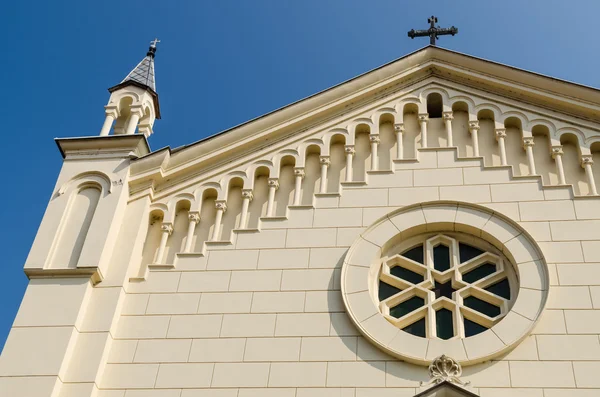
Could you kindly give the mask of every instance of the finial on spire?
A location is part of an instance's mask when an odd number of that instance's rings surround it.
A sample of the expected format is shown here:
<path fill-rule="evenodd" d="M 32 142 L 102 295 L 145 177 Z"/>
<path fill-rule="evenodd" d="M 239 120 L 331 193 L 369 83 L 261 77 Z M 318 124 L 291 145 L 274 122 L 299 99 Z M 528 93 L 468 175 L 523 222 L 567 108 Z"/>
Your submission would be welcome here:
<path fill-rule="evenodd" d="M 156 51 L 157 47 L 156 45 L 161 41 L 156 38 L 150 42 L 150 46 L 148 51 L 146 55 L 154 58 Z"/>

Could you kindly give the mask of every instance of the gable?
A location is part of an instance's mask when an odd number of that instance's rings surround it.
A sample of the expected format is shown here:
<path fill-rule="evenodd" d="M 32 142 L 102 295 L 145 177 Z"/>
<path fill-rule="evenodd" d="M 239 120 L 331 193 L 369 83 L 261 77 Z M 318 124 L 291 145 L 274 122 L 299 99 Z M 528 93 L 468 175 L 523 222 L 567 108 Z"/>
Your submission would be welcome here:
<path fill-rule="evenodd" d="M 333 115 L 329 120 L 312 125 L 310 118 L 302 118 L 287 124 L 301 123 L 301 128 L 295 129 L 293 134 L 267 135 L 253 142 L 225 145 L 217 151 L 207 152 L 210 148 L 201 144 L 182 149 L 172 153 L 166 149 L 156 152 L 133 163 L 130 189 L 132 193 L 148 194 L 147 187 L 151 181 L 153 197 L 158 198 L 184 191 L 193 194 L 193 187 L 200 183 L 218 184 L 223 191 L 228 180 L 236 174 L 246 180 L 252 179 L 252 172 L 261 167 L 267 167 L 271 176 L 278 178 L 277 168 L 284 157 L 292 157 L 296 166 L 303 167 L 307 149 L 315 146 L 323 156 L 329 156 L 332 140 L 342 140 L 346 146 L 356 145 L 357 134 L 365 133 L 387 137 L 390 132 L 380 131 L 383 124 L 404 124 L 405 115 L 427 115 L 428 97 L 441 96 L 441 111 L 446 112 L 456 111 L 458 115 L 465 115 L 461 130 L 455 131 L 458 138 L 470 135 L 467 123 L 482 120 L 482 124 L 492 121 L 492 130 L 516 126 L 522 139 L 543 129 L 551 145 L 559 145 L 563 135 L 568 134 L 578 142 L 578 151 L 589 155 L 592 144 L 600 138 L 598 126 L 593 123 L 506 98 L 500 95 L 472 88 L 438 77 L 429 77 L 404 88 L 371 98 L 370 102 L 355 109 Z M 430 139 L 443 139 L 444 121 L 438 116 L 429 118 Z M 412 116 L 408 116 L 407 134 L 420 135 L 420 125 Z M 486 139 L 495 132 L 480 133 L 482 146 L 496 146 L 495 139 Z M 222 139 L 233 138 L 233 131 L 222 135 Z M 406 155 L 405 159 L 416 158 L 416 153 Z M 413 144 L 415 150 L 422 145 L 417 142 Z M 439 142 L 428 145 L 432 147 L 441 146 Z M 464 157 L 470 153 L 465 152 L 458 155 Z"/>

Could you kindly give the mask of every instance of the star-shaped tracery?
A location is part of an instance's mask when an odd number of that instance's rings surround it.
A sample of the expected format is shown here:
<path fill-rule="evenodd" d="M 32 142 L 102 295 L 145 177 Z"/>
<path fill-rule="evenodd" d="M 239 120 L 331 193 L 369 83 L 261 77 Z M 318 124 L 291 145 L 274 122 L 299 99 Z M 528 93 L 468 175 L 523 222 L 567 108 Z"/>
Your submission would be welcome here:
<path fill-rule="evenodd" d="M 452 235 L 439 234 L 428 238 L 424 238 L 399 254 L 382 258 L 382 264 L 378 286 L 378 294 L 380 310 L 389 321 L 404 331 L 417 336 L 444 339 L 467 337 L 481 333 L 495 324 L 508 312 L 511 295 L 511 287 L 510 266 L 503 257 L 488 250 L 476 247 L 472 240 Z"/>

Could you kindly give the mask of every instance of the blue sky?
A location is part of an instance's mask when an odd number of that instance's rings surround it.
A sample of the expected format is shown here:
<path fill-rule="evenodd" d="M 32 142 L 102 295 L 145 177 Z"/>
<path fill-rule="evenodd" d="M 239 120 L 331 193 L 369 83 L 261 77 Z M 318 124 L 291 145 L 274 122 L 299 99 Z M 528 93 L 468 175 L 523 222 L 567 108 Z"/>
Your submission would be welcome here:
<path fill-rule="evenodd" d="M 439 46 L 544 74 L 597 87 L 600 53 L 591 20 L 600 13 L 599 1 L 519 0 L 488 1 L 314 0 L 290 1 L 271 0 L 167 1 L 108 1 L 6 2 L 0 16 L 0 75 L 4 171 L 0 200 L 2 223 L 0 236 L 4 246 L 0 277 L 0 349 L 3 345 L 27 285 L 22 269 L 63 161 L 52 138 L 97 135 L 103 122 L 103 107 L 108 99 L 107 88 L 120 82 L 145 54 L 149 41 L 156 36 L 161 40 L 156 59 L 157 89 L 160 96 L 162 119 L 156 122 L 150 144 L 154 150 L 167 146 L 175 147 L 201 139 L 339 83 L 427 45 L 428 38 L 409 40 L 407 30 L 427 28 L 427 17 L 435 13 L 442 27 L 458 26 L 458 36 L 440 38 Z"/>

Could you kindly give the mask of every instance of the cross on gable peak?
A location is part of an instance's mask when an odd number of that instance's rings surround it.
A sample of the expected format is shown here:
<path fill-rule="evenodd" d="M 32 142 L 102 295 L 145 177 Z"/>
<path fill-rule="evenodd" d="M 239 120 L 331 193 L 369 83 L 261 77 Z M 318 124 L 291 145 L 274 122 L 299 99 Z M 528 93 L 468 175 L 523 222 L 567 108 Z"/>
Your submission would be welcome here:
<path fill-rule="evenodd" d="M 430 28 L 426 30 L 416 30 L 412 29 L 408 32 L 408 36 L 412 39 L 416 37 L 430 36 L 430 45 L 436 45 L 436 39 L 438 39 L 438 36 L 445 35 L 451 35 L 453 36 L 458 33 L 458 29 L 453 26 L 449 28 L 441 28 L 438 26 L 436 27 L 435 25 L 438 21 L 437 17 L 432 15 L 428 20 L 428 23 L 430 23 Z"/>

